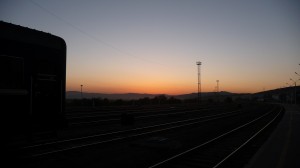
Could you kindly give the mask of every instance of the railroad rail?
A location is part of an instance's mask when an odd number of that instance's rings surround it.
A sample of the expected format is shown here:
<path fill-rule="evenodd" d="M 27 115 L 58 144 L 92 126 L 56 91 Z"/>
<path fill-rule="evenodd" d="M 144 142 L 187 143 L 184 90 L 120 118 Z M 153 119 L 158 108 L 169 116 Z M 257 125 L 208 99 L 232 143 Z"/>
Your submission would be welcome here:
<path fill-rule="evenodd" d="M 44 156 L 59 153 L 73 150 L 106 143 L 111 142 L 119 141 L 141 136 L 147 135 L 169 130 L 181 128 L 201 123 L 219 119 L 228 117 L 242 113 L 241 109 L 233 111 L 217 114 L 199 117 L 191 119 L 188 119 L 171 122 L 160 124 L 143 127 L 132 129 L 112 132 L 77 138 L 58 141 L 51 142 L 47 143 L 39 144 L 23 147 L 21 151 L 21 156 L 25 158 L 32 158 Z"/>
<path fill-rule="evenodd" d="M 238 110 L 225 112 L 218 111 L 208 112 L 198 116 L 194 115 L 189 118 L 183 118 L 188 115 L 183 115 L 170 122 L 167 117 L 157 122 L 156 119 L 146 125 L 124 126 L 123 130 L 113 129 L 104 130 L 97 134 L 89 136 L 81 136 L 77 138 L 67 139 L 32 145 L 24 147 L 16 151 L 21 164 L 30 167 L 53 167 L 60 165 L 63 167 L 84 167 L 88 166 L 95 167 L 146 167 L 153 166 L 170 158 L 218 137 L 220 137 L 199 148 L 168 161 L 156 167 L 212 167 L 221 162 L 225 157 L 230 156 L 220 164 L 221 167 L 226 166 L 232 167 L 231 162 L 240 159 L 235 159 L 238 154 L 230 154 L 244 143 L 260 129 L 275 116 L 280 113 L 278 113 L 280 106 L 268 104 L 249 104 Z M 243 146 L 237 153 L 241 151 L 249 155 L 249 151 L 253 150 L 251 140 L 250 145 L 246 144 L 246 150 Z M 271 123 L 274 127 L 271 128 L 267 127 L 270 133 L 276 125 Z M 267 137 L 267 132 L 261 135 Z"/>
<path fill-rule="evenodd" d="M 247 144 L 257 137 L 257 136 L 272 124 L 284 111 L 283 107 L 280 107 L 280 109 L 274 109 L 250 121 L 222 134 L 215 137 L 209 140 L 175 155 L 161 161 L 149 167 L 150 168 L 158 168 L 162 167 L 164 168 L 173 167 L 171 168 L 182 167 L 186 168 L 195 167 L 207 167 L 218 168 L 224 166 L 227 162 L 226 166 L 231 167 L 228 160 L 244 149 Z"/>
<path fill-rule="evenodd" d="M 222 110 L 236 108 L 236 106 L 216 106 L 218 107 L 213 106 L 215 107 L 197 108 L 187 108 L 183 109 L 179 108 L 173 108 L 155 111 L 134 112 L 127 112 L 125 111 L 124 113 L 134 116 L 134 118 L 138 120 L 159 117 L 167 117 L 179 115 L 184 114 L 190 114 L 199 112 L 203 112 L 213 110 Z M 71 117 L 70 115 L 68 118 L 70 127 L 71 126 L 80 126 L 98 124 L 113 123 L 117 123 L 121 120 L 120 119 L 122 113 L 118 113 L 116 114 L 115 112 L 111 114 L 106 114 L 98 113 L 93 115 L 75 116 Z"/>

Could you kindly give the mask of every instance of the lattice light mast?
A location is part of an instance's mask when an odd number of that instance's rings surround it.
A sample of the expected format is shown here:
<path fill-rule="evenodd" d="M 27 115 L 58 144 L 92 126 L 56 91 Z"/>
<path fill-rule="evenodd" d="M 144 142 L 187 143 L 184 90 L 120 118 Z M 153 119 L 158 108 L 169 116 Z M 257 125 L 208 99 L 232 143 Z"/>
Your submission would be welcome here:
<path fill-rule="evenodd" d="M 201 64 L 203 64 L 199 61 L 197 61 L 196 64 L 198 67 L 198 103 L 202 102 L 201 101 Z"/>

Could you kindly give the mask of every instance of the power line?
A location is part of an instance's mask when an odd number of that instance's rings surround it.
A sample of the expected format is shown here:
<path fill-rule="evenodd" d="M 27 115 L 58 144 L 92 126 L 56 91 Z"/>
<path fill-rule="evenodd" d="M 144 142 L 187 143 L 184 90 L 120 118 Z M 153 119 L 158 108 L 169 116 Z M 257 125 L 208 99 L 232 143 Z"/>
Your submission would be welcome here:
<path fill-rule="evenodd" d="M 158 62 L 140 57 L 139 57 L 121 49 L 111 44 L 99 39 L 92 35 L 84 31 L 76 26 L 70 22 L 57 15 L 51 11 L 44 7 L 38 3 L 32 0 L 29 0 L 30 2 L 46 12 L 56 18 L 62 22 L 63 22 L 76 30 L 89 38 L 99 43 L 103 44 L 108 47 L 111 48 L 116 51 L 124 55 L 126 55 L 134 58 L 139 59 L 145 62 L 146 62 L 160 65 L 164 67 L 166 66 Z"/>

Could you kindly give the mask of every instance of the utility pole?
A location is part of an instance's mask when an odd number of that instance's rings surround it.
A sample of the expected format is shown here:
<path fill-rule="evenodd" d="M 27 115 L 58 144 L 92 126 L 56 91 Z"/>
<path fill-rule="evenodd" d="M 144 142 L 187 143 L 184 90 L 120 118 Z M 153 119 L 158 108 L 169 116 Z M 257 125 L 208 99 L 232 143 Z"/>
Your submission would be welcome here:
<path fill-rule="evenodd" d="M 201 77 L 200 74 L 201 76 L 200 70 L 201 72 L 201 64 L 203 64 L 199 61 L 197 61 L 196 64 L 198 67 L 198 105 L 201 101 Z"/>

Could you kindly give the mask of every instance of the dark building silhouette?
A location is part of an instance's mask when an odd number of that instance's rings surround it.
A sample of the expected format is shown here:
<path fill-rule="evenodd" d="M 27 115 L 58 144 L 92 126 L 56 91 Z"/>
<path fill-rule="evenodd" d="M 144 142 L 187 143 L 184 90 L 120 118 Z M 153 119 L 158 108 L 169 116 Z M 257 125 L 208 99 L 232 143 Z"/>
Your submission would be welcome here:
<path fill-rule="evenodd" d="M 3 22 L 0 22 L 0 39 L 1 43 L 0 54 L 0 85 L 1 121 L 5 129 L 3 138 L 8 142 L 8 146 L 20 143 L 32 138 L 36 132 L 54 132 L 64 124 L 65 81 L 66 71 L 66 43 L 62 38 L 43 32 Z"/>

